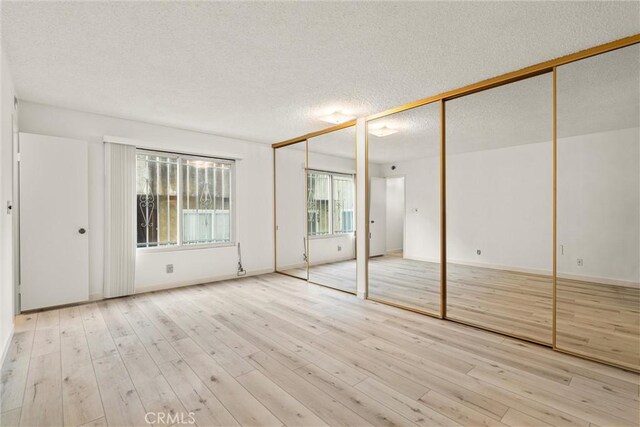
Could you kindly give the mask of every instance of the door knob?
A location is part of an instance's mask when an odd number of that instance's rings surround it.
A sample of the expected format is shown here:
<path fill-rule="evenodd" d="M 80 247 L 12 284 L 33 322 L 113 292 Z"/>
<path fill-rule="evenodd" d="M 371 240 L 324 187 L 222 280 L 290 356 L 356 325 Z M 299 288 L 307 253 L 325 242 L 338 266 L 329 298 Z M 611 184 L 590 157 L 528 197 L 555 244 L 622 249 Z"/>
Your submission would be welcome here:
<path fill-rule="evenodd" d="M 84 234 L 86 233 L 86 229 L 85 228 L 81 228 L 78 230 L 79 234 Z"/>

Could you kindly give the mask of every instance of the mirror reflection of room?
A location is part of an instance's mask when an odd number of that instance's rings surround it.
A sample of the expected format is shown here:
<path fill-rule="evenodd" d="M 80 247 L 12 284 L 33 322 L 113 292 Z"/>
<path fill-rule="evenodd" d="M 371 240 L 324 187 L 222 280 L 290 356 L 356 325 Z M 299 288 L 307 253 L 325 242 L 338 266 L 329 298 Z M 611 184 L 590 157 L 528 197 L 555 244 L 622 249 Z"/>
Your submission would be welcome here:
<path fill-rule="evenodd" d="M 547 344 L 552 343 L 553 195 L 553 81 L 551 72 L 446 102 L 447 289 L 447 317 L 463 322 Z"/>
<path fill-rule="evenodd" d="M 561 66 L 557 70 L 557 116 L 558 130 L 557 153 L 557 264 L 556 295 L 557 300 L 556 343 L 558 348 L 640 370 L 640 64 L 640 46 L 635 45 Z"/>
<path fill-rule="evenodd" d="M 356 186 L 356 142 L 355 125 L 343 129 L 308 139 L 307 188 L 307 222 L 309 253 L 309 281 L 318 284 L 356 294 L 356 216 L 355 208 Z"/>
<path fill-rule="evenodd" d="M 368 294 L 370 298 L 435 315 L 440 315 L 440 263 L 441 251 L 440 238 L 440 106 L 438 102 L 373 120 L 368 123 L 369 225 L 370 232 L 368 270 Z"/>
<path fill-rule="evenodd" d="M 308 276 L 307 270 L 308 250 L 305 209 L 306 182 L 305 178 L 306 158 L 306 140 L 274 150 L 275 162 L 275 199 L 276 233 L 276 271 L 306 280 Z"/>

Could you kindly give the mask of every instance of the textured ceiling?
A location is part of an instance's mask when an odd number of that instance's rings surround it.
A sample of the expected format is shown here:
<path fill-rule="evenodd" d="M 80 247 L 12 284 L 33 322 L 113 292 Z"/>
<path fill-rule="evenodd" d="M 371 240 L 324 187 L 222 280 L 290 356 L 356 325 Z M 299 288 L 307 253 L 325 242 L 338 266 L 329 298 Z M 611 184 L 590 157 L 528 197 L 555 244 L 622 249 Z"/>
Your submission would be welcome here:
<path fill-rule="evenodd" d="M 318 153 L 337 156 L 355 160 L 356 156 L 356 126 L 352 126 L 347 128 L 336 131 L 308 139 L 308 145 L 307 145 L 309 153 Z"/>
<path fill-rule="evenodd" d="M 552 107 L 553 74 L 549 73 L 448 101 L 446 107 L 447 154 L 452 154 L 500 148 L 552 140 Z M 640 45 L 634 45 L 598 56 L 565 65 L 557 68 L 558 134 L 559 138 L 640 126 Z M 440 114 L 438 102 L 377 119 L 368 123 L 371 129 L 386 126 L 399 131 L 386 137 L 368 136 L 370 160 L 377 163 L 388 163 L 439 155 L 440 147 Z M 336 132 L 322 136 L 322 144 L 315 144 L 317 151 L 324 146 L 343 157 L 351 156 L 353 143 L 346 141 L 344 135 Z"/>
<path fill-rule="evenodd" d="M 640 32 L 640 2 L 206 2 L 2 2 L 2 36 L 18 96 L 26 100 L 189 129 L 271 143 L 327 127 L 316 118 L 338 108 L 355 116 L 366 115 L 532 64 Z"/>

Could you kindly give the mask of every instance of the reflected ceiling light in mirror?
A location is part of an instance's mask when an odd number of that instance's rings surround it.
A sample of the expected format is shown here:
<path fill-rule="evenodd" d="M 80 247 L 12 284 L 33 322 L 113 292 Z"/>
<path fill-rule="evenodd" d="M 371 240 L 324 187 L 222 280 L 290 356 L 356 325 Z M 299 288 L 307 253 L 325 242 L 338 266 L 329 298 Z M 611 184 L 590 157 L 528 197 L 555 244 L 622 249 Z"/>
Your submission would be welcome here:
<path fill-rule="evenodd" d="M 340 124 L 356 118 L 354 117 L 339 111 L 334 111 L 334 112 L 328 115 L 321 117 L 320 116 L 320 120 L 333 124 Z"/>
<path fill-rule="evenodd" d="M 385 126 L 378 128 L 369 130 L 369 133 L 374 135 L 378 137 L 384 137 L 398 132 L 398 130 L 394 129 L 393 129 L 387 126 Z"/>

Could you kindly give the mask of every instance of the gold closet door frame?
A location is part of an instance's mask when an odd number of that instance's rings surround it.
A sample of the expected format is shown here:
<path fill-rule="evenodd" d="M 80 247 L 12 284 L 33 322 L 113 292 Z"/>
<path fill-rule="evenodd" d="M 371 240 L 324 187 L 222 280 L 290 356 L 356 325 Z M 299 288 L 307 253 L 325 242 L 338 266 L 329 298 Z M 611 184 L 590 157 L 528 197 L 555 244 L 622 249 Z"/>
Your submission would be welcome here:
<path fill-rule="evenodd" d="M 310 277 L 310 238 L 308 230 L 307 217 L 307 174 L 309 170 L 309 139 L 351 127 L 356 127 L 356 121 L 352 120 L 320 131 L 310 133 L 299 137 L 290 139 L 273 145 L 274 182 L 273 186 L 274 202 L 274 272 L 299 279 L 315 285 L 332 289 L 353 295 L 357 295 L 357 279 L 360 274 L 357 259 L 357 238 L 356 242 L 355 258 L 356 262 L 356 288 L 353 292 L 324 284 L 312 281 Z M 304 209 L 303 208 L 306 240 L 306 279 L 277 270 L 277 211 L 276 202 L 277 198 L 276 169 L 276 150 L 305 141 L 305 186 Z M 354 219 L 356 221 L 359 210 L 358 201 L 358 190 L 357 179 L 354 179 L 354 204 L 355 208 Z M 354 148 L 356 171 L 354 178 L 357 177 L 358 151 L 357 148 L 357 134 L 354 143 Z M 356 236 L 358 231 L 356 227 Z"/>
<path fill-rule="evenodd" d="M 640 43 L 640 33 L 622 39 L 528 67 L 509 73 L 411 103 L 369 116 L 365 119 L 366 125 L 370 121 L 435 102 L 441 102 L 441 190 L 441 299 L 440 316 L 398 304 L 368 297 L 369 278 L 368 273 L 368 239 L 367 243 L 367 269 L 366 274 L 367 298 L 380 303 L 470 326 L 549 347 L 556 351 L 568 354 L 631 371 L 640 372 L 640 370 L 588 355 L 577 353 L 557 347 L 556 343 L 557 327 L 556 329 L 557 311 L 556 295 L 557 263 L 557 139 L 557 67 Z M 494 329 L 447 317 L 446 308 L 447 299 L 446 224 L 446 101 L 538 76 L 548 73 L 552 73 L 552 221 L 552 340 L 551 344 L 541 342 L 522 336 L 507 333 Z M 366 188 L 365 200 L 367 204 L 366 232 L 368 236 L 369 221 L 368 212 L 369 188 Z M 364 164 L 368 164 L 368 135 L 367 138 L 367 160 Z"/>
<path fill-rule="evenodd" d="M 446 215 L 445 217 L 446 208 L 444 192 L 446 175 L 445 172 L 446 165 L 445 158 L 445 104 L 443 99 L 428 102 L 424 104 L 412 105 L 408 108 L 399 110 L 394 109 L 383 115 L 377 115 L 368 117 L 365 121 L 365 165 L 366 171 L 365 184 L 365 227 L 365 242 L 366 264 L 365 281 L 366 285 L 365 298 L 372 301 L 395 307 L 436 318 L 443 319 L 446 317 L 446 262 L 442 262 L 446 259 Z M 369 296 L 369 291 L 370 227 L 370 206 L 369 202 L 370 198 L 369 171 L 369 134 L 368 130 L 369 122 L 381 118 L 424 106 L 435 103 L 439 103 L 440 107 L 439 109 L 440 139 L 439 145 L 440 149 L 440 257 L 440 308 L 439 313 L 435 313 L 415 307 L 405 305 L 379 298 Z"/>
<path fill-rule="evenodd" d="M 552 166 L 553 176 L 553 241 L 554 245 L 553 250 L 553 295 L 552 304 L 553 308 L 552 323 L 552 347 L 554 351 L 570 355 L 633 372 L 640 373 L 640 367 L 635 367 L 582 353 L 558 347 L 557 342 L 557 302 L 556 298 L 557 294 L 557 163 L 557 88 L 557 67 L 568 64 L 569 62 L 557 64 L 553 68 L 553 162 Z M 585 59 L 604 54 L 619 49 L 632 46 L 640 43 L 640 34 L 617 41 L 619 42 L 629 39 L 628 43 L 622 44 L 618 47 L 598 52 L 579 59 Z"/>
<path fill-rule="evenodd" d="M 556 245 L 557 163 L 557 108 L 556 87 L 557 67 L 640 43 L 639 33 L 558 58 L 543 62 L 495 77 L 481 81 L 456 89 L 425 98 L 365 117 L 365 128 L 368 122 L 380 118 L 435 102 L 440 102 L 441 108 L 441 165 L 441 279 L 440 314 L 436 315 L 409 307 L 368 297 L 369 279 L 369 239 L 365 237 L 365 249 L 366 259 L 364 271 L 357 274 L 363 274 L 366 285 L 364 298 L 388 305 L 462 324 L 466 323 L 447 318 L 446 313 L 446 162 L 446 101 L 474 93 L 548 73 L 553 73 L 553 99 L 552 106 L 553 128 L 552 157 L 553 191 L 552 213 L 553 217 L 552 286 L 552 345 L 537 342 L 525 337 L 517 336 L 475 325 L 470 326 L 504 335 L 547 346 L 558 352 L 569 354 L 589 360 L 635 372 L 640 372 L 640 370 L 601 359 L 558 348 L 556 344 L 556 280 L 557 272 L 556 260 L 557 254 Z M 315 136 L 356 125 L 355 120 L 295 138 L 272 144 L 274 150 Z M 365 130 L 365 198 L 365 230 L 360 231 L 369 236 L 369 202 L 368 134 Z M 275 192 L 274 194 L 274 210 L 275 208 Z"/>
<path fill-rule="evenodd" d="M 446 293 L 447 275 L 443 276 L 445 293 L 444 302 L 445 306 L 442 310 L 444 319 L 458 323 L 526 341 L 552 348 L 555 348 L 555 325 L 556 313 L 555 307 L 556 257 L 555 250 L 556 244 L 555 229 L 556 183 L 556 111 L 555 113 L 556 99 L 555 66 L 552 69 L 539 71 L 531 75 L 524 75 L 510 80 L 506 82 L 479 89 L 472 92 L 441 100 L 443 104 L 443 114 L 445 110 L 446 102 L 453 99 L 461 98 L 466 96 L 518 82 L 547 74 L 551 74 L 552 80 L 552 196 L 552 243 L 553 247 L 552 254 L 552 272 L 551 277 L 552 289 L 551 293 L 552 303 L 552 318 L 551 343 L 538 340 L 519 334 L 505 332 L 489 326 L 479 325 L 469 321 L 448 317 L 446 314 Z M 443 200 L 443 210 L 442 214 L 446 219 L 446 155 L 441 159 L 442 163 L 441 168 L 444 174 L 441 192 Z M 443 122 L 442 127 L 442 142 L 443 144 L 442 153 L 446 154 L 446 132 L 445 125 Z M 444 270 L 446 274 L 446 247 L 445 245 L 444 257 L 445 255 Z M 446 227 L 441 231 L 444 233 L 443 238 L 446 245 Z M 445 117 L 442 121 L 446 122 Z"/>

